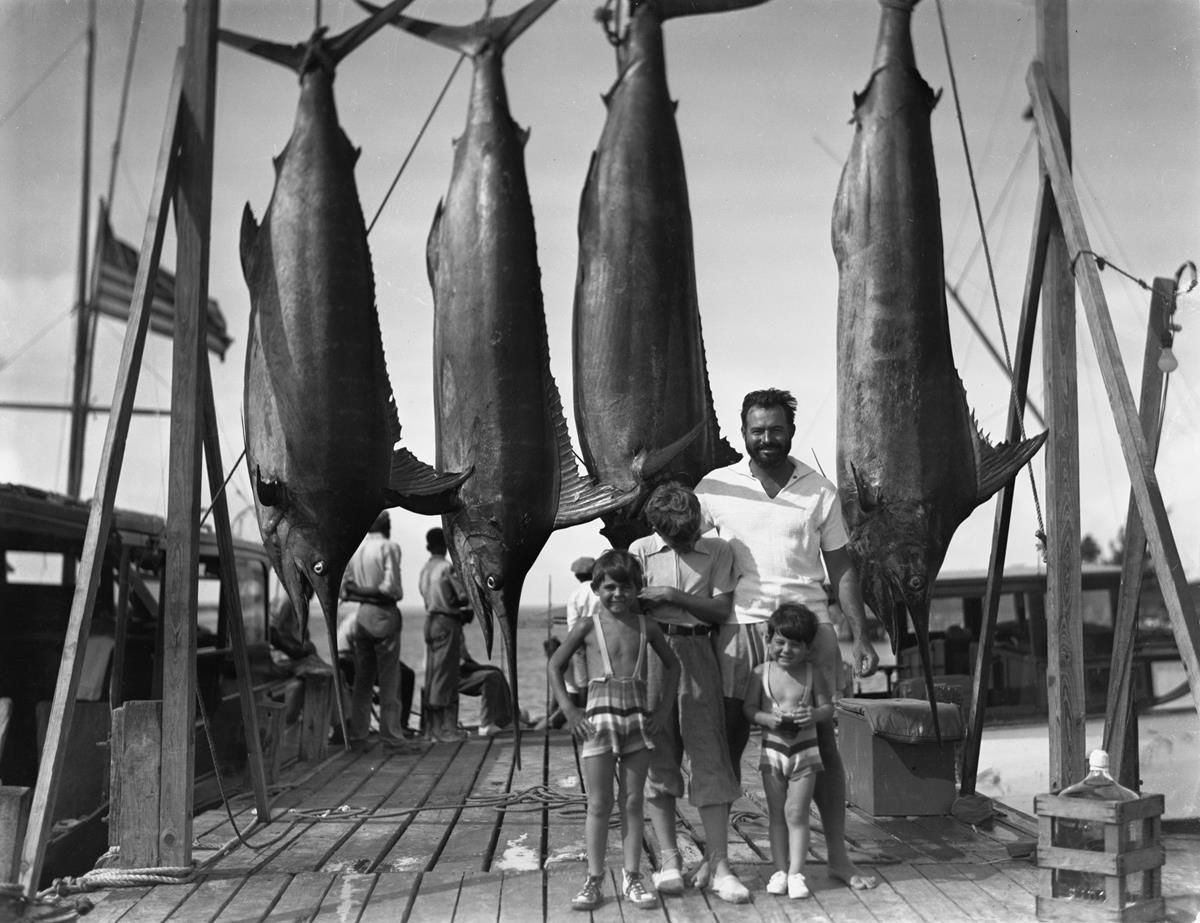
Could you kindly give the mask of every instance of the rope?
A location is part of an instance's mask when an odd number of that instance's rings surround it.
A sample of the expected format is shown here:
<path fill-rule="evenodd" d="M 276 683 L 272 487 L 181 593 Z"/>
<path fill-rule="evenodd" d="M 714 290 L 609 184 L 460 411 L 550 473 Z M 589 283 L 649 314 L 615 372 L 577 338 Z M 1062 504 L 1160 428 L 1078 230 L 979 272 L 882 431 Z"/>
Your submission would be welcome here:
<path fill-rule="evenodd" d="M 122 869 L 118 868 L 94 869 L 76 877 L 66 876 L 54 880 L 50 887 L 38 893 L 37 900 L 47 902 L 76 893 L 120 887 L 135 887 L 158 884 L 186 884 L 196 879 L 199 867 L 194 861 L 191 865 L 182 867 L 159 867 Z"/>
<path fill-rule="evenodd" d="M 937 0 L 938 19 L 945 52 L 959 130 L 965 157 L 973 203 L 979 227 L 989 282 L 997 317 L 1009 380 L 1013 408 L 1020 408 L 1022 404 L 1017 393 L 1009 345 L 995 278 L 994 266 L 987 237 L 986 227 L 979 199 L 977 184 L 965 129 L 965 124 L 945 20 L 942 0 Z M 1026 467 L 1028 472 L 1038 525 L 1036 535 L 1044 553 L 1047 538 L 1040 500 L 1033 471 L 1032 462 L 1027 462 Z M 1026 439 L 1023 417 L 1023 413 L 1017 413 L 1016 420 L 1021 441 Z"/>
<path fill-rule="evenodd" d="M 71 307 L 48 323 L 23 344 L 6 357 L 0 357 L 0 371 L 4 370 L 45 336 L 64 319 L 75 313 L 76 307 Z"/>
<path fill-rule="evenodd" d="M 86 31 L 78 36 L 59 56 L 38 79 L 20 98 L 13 106 L 0 117 L 0 128 L 4 125 L 51 75 L 66 58 L 87 36 Z"/>
<path fill-rule="evenodd" d="M 290 808 L 288 814 L 310 822 L 332 821 L 337 822 L 353 819 L 380 821 L 417 814 L 422 812 L 490 808 L 500 812 L 516 813 L 549 810 L 561 811 L 568 815 L 586 813 L 586 795 L 569 794 L 545 785 L 536 785 L 514 792 L 492 796 L 474 795 L 461 802 L 427 804 L 412 808 L 380 810 L 344 805 L 333 808 Z"/>
<path fill-rule="evenodd" d="M 462 53 L 457 60 L 426 118 L 391 183 L 367 229 L 369 235 L 387 203 L 394 189 L 412 157 L 425 132 L 432 120 L 461 65 L 466 56 Z"/>

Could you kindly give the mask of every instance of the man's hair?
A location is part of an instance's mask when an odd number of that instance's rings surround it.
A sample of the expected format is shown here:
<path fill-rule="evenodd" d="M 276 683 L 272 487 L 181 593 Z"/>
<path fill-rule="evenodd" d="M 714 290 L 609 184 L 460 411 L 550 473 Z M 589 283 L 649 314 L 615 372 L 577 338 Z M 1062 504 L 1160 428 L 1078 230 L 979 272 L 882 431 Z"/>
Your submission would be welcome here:
<path fill-rule="evenodd" d="M 741 411 L 741 425 L 745 427 L 749 411 L 754 408 L 770 409 L 777 407 L 782 408 L 785 412 L 789 426 L 794 425 L 797 403 L 796 399 L 789 391 L 772 388 L 768 388 L 749 392 L 744 398 Z"/>
<path fill-rule="evenodd" d="M 387 510 L 383 510 L 375 519 L 370 527 L 369 532 L 382 534 L 386 537 L 390 537 L 390 516 Z"/>
<path fill-rule="evenodd" d="M 447 549 L 443 528 L 432 528 L 426 532 L 426 541 L 428 550 L 435 553 L 440 552 L 444 553 Z"/>
<path fill-rule="evenodd" d="M 618 549 L 611 549 L 602 553 L 594 566 L 591 585 L 596 590 L 607 576 L 619 583 L 631 585 L 640 591 L 644 584 L 643 572 L 639 560 L 627 551 Z"/>
<path fill-rule="evenodd" d="M 776 633 L 795 642 L 811 645 L 816 636 L 819 620 L 812 610 L 800 604 L 785 603 L 774 610 L 768 620 L 768 641 Z"/>
<path fill-rule="evenodd" d="M 643 512 L 648 525 L 666 541 L 673 544 L 684 543 L 694 539 L 698 533 L 701 522 L 701 511 L 699 501 L 692 490 L 678 483 L 670 482 L 661 485 L 655 489 L 645 503 Z"/>

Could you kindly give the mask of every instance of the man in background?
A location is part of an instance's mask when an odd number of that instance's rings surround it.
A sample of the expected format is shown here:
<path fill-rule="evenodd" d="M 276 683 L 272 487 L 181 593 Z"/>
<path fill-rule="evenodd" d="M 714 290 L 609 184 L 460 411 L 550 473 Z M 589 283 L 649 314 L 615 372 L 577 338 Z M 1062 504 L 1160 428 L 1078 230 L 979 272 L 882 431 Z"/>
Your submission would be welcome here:
<path fill-rule="evenodd" d="M 460 666 L 463 656 L 462 628 L 473 616 L 466 593 L 449 559 L 443 529 L 434 527 L 425 534 L 430 557 L 423 567 L 419 577 L 419 589 L 425 604 L 427 617 L 424 635 L 426 644 L 425 682 L 423 692 L 423 707 L 426 719 L 425 734 L 434 742 L 446 742 L 460 739 L 464 736 L 458 729 L 458 703 Z"/>
<path fill-rule="evenodd" d="M 390 517 L 386 510 L 378 516 L 348 565 L 342 584 L 342 598 L 360 603 L 351 632 L 355 670 L 349 731 L 351 749 L 364 747 L 369 736 L 373 688 L 377 683 L 380 707 L 379 732 L 385 751 L 412 752 L 414 748 L 405 741 L 403 734 L 403 716 L 399 698 L 401 617 L 397 604 L 403 597 L 401 578 L 401 552 L 399 546 L 390 540 Z"/>

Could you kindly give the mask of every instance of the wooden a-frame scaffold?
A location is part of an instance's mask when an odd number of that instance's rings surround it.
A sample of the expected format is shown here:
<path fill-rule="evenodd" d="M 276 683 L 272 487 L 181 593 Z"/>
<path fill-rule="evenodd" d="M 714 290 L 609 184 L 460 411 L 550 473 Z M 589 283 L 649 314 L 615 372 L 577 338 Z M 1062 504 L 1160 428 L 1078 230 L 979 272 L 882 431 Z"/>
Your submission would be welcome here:
<path fill-rule="evenodd" d="M 1082 623 L 1075 287 L 1078 279 L 1088 324 L 1131 483 L 1124 565 L 1115 624 L 1104 740 L 1116 773 L 1130 788 L 1138 788 L 1136 718 L 1131 701 L 1130 682 L 1136 610 L 1148 545 L 1196 708 L 1200 711 L 1200 621 L 1188 587 L 1154 470 L 1161 376 L 1156 361 L 1161 347 L 1168 342 L 1178 279 L 1156 279 L 1151 301 L 1140 419 L 1125 370 L 1092 251 L 1071 175 L 1067 0 L 1039 0 L 1036 4 L 1037 53 L 1026 77 L 1039 144 L 1041 166 L 1033 236 L 1024 290 L 1007 433 L 1007 440 L 1019 439 L 1040 295 L 1045 305 L 1043 329 L 1043 372 L 1049 433 L 1046 458 L 1047 514 L 1047 667 L 1050 791 L 1055 792 L 1082 777 L 1086 761 Z M 975 660 L 966 736 L 961 757 L 960 792 L 974 794 L 992 653 L 992 640 L 998 614 L 1014 487 L 1010 482 L 998 496 L 982 623 Z"/>
<path fill-rule="evenodd" d="M 174 203 L 177 241 L 176 316 L 173 346 L 171 418 L 163 616 L 163 672 L 174 680 L 164 684 L 157 747 L 160 757 L 154 797 L 159 823 L 136 852 L 149 866 L 184 867 L 191 862 L 194 759 L 195 680 L 201 452 L 205 458 L 220 559 L 222 598 L 228 610 L 237 682 L 258 821 L 269 821 L 267 788 L 251 682 L 227 504 L 223 492 L 222 466 L 206 342 L 218 11 L 218 0 L 187 0 L 185 42 L 177 57 L 128 321 L 49 720 L 19 864 L 19 881 L 27 898 L 36 894 L 65 757 L 65 749 L 108 537 L 150 315 L 150 307 L 170 206 Z"/>

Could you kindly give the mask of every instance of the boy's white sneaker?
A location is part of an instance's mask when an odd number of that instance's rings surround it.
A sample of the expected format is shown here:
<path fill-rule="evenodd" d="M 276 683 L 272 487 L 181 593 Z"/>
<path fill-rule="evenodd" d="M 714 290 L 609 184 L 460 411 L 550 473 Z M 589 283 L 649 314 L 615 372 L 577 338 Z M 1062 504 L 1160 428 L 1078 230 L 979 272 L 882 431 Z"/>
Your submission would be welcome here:
<path fill-rule="evenodd" d="M 788 876 L 786 872 L 782 871 L 776 871 L 771 876 L 766 886 L 766 891 L 771 894 L 778 895 L 783 895 L 788 893 Z"/>
<path fill-rule="evenodd" d="M 807 885 L 804 874 L 799 873 L 787 875 L 787 892 L 790 899 L 800 899 L 810 897 L 810 891 Z"/>

